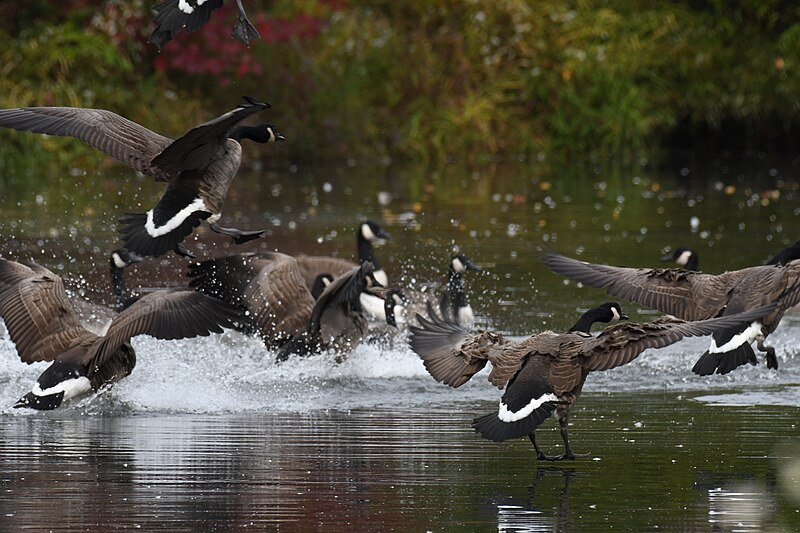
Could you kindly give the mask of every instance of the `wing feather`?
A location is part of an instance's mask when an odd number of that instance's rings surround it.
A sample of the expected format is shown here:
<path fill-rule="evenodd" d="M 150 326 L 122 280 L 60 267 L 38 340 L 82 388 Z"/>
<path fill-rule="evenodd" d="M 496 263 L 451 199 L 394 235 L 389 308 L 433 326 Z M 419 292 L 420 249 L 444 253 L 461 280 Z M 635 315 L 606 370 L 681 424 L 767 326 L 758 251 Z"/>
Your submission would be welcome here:
<path fill-rule="evenodd" d="M 44 134 L 77 138 L 119 161 L 144 174 L 159 177 L 160 171 L 150 163 L 152 159 L 170 145 L 171 140 L 115 113 L 100 109 L 61 107 L 31 107 L 31 108 L 0 109 L 0 126 L 18 130 Z"/>
<path fill-rule="evenodd" d="M 61 278 L 47 269 L 38 265 L 26 265 L 0 258 L 0 315 L 5 322 L 10 336 L 16 347 L 21 360 L 27 363 L 53 360 L 78 342 L 94 335 L 84 328 L 67 298 Z"/>

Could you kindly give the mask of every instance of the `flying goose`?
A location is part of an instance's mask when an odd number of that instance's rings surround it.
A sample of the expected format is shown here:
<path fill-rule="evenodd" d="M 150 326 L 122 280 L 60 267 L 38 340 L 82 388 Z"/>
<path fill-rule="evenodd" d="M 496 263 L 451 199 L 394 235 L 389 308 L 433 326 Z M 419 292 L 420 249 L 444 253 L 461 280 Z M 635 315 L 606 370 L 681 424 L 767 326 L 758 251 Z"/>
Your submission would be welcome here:
<path fill-rule="evenodd" d="M 126 225 L 120 229 L 126 249 L 141 256 L 159 256 L 173 249 L 181 255 L 191 255 L 180 243 L 205 219 L 213 231 L 231 236 L 239 244 L 260 237 L 264 231 L 245 231 L 218 226 L 225 197 L 240 165 L 242 148 L 240 142 L 243 138 L 262 143 L 284 140 L 273 125 L 264 123 L 257 126 L 236 126 L 239 122 L 259 111 L 269 108 L 269 104 L 245 98 L 245 102 L 235 109 L 196 127 L 174 141 L 109 111 L 98 109 L 59 107 L 43 107 L 0 109 L 0 126 L 23 131 L 78 138 L 141 173 L 167 183 L 166 191 L 156 206 L 145 214 L 131 214 L 120 222 Z"/>
<path fill-rule="evenodd" d="M 316 276 L 321 273 L 328 273 L 335 277 L 351 270 L 364 261 L 370 261 L 374 268 L 373 276 L 382 286 L 388 286 L 388 277 L 385 272 L 380 266 L 375 256 L 373 243 L 378 243 L 390 239 L 391 235 L 384 230 L 378 223 L 368 220 L 360 224 L 356 231 L 356 241 L 358 257 L 358 263 L 342 258 L 327 256 L 313 256 L 301 254 L 295 256 L 299 268 L 307 286 L 311 289 Z"/>
<path fill-rule="evenodd" d="M 685 247 L 678 247 L 672 251 L 672 252 L 661 257 L 661 262 L 673 262 L 683 269 L 693 271 L 699 271 L 699 256 L 695 250 Z"/>
<path fill-rule="evenodd" d="M 0 258 L 0 314 L 23 362 L 52 361 L 51 365 L 40 375 L 31 391 L 19 400 L 15 406 L 46 410 L 57 408 L 65 401 L 119 380 L 128 375 L 135 366 L 136 359 L 130 338 L 145 334 L 161 339 L 176 339 L 205 336 L 231 326 L 240 311 L 215 299 L 192 291 L 173 289 L 151 293 L 144 296 L 114 318 L 104 336 L 97 335 L 84 328 L 66 296 L 61 278 L 46 268 L 33 263 L 24 264 Z"/>
<path fill-rule="evenodd" d="M 784 266 L 756 266 L 717 275 L 711 275 L 679 269 L 625 268 L 585 262 L 563 256 L 551 250 L 540 248 L 540 258 L 550 270 L 568 278 L 596 288 L 604 288 L 609 295 L 625 299 L 686 320 L 701 320 L 743 312 L 773 303 L 777 304 L 772 312 L 759 318 L 745 328 L 719 329 L 713 333 L 710 347 L 695 364 L 693 372 L 700 375 L 725 374 L 746 363 L 757 364 L 757 359 L 750 343 L 756 339 L 758 349 L 766 354 L 767 368 L 778 369 L 778 364 L 774 347 L 764 345 L 766 337 L 776 329 L 786 310 L 800 302 L 800 261 L 791 262 Z"/>
<path fill-rule="evenodd" d="M 167 42 L 174 38 L 183 30 L 192 33 L 210 20 L 211 13 L 223 5 L 223 0 L 163 0 L 154 6 L 156 27 L 149 37 L 149 42 L 156 44 L 160 51 Z M 240 0 L 236 0 L 238 12 L 231 36 L 249 47 L 250 40 L 260 38 L 259 33 L 248 19 L 243 6 Z"/>
<path fill-rule="evenodd" d="M 316 300 L 307 288 L 294 257 L 276 252 L 246 253 L 214 259 L 190 265 L 190 286 L 203 293 L 239 307 L 246 312 L 247 319 L 260 334 L 268 348 L 278 350 L 278 361 L 286 360 L 291 353 L 305 355 L 331 348 L 340 352 L 349 352 L 359 343 L 368 327 L 359 302 L 359 295 L 371 285 L 372 264 L 368 261 L 333 279 Z"/>
<path fill-rule="evenodd" d="M 667 316 L 650 323 L 624 323 L 609 327 L 595 338 L 589 332 L 592 323 L 627 319 L 617 303 L 608 303 L 587 311 L 568 333 L 541 332 L 521 341 L 515 341 L 496 333 L 486 331 L 470 333 L 460 326 L 442 319 L 430 308 L 430 319 L 417 315 L 420 326 L 411 326 L 410 346 L 422 359 L 427 370 L 436 380 L 453 387 L 461 386 L 490 361 L 493 367 L 487 378 L 495 387 L 505 388 L 498 411 L 475 419 L 472 426 L 485 438 L 497 442 L 525 436 L 529 437 L 539 460 L 574 459 L 588 454 L 574 454 L 569 442 L 568 427 L 570 410 L 577 400 L 587 376 L 592 371 L 608 370 L 631 362 L 646 349 L 665 347 L 687 336 L 707 335 L 722 329 L 741 326 L 771 311 L 775 305 L 736 315 L 696 322 L 686 322 Z M 536 443 L 535 429 L 554 413 L 559 422 L 565 453 L 553 456 L 545 455 Z"/>

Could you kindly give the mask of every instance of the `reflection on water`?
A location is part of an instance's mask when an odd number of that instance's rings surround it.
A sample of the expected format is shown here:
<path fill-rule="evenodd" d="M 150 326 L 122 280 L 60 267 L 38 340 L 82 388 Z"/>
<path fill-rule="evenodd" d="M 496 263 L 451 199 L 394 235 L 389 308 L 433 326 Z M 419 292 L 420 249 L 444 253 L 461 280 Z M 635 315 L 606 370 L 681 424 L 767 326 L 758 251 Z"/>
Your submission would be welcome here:
<path fill-rule="evenodd" d="M 22 412 L 8 408 L 42 372 L 43 364 L 21 365 L 3 326 L 0 330 L 0 531 L 140 529 L 146 531 L 334 530 L 671 531 L 800 531 L 800 450 L 796 446 L 800 405 L 799 320 L 790 315 L 770 338 L 778 350 L 779 372 L 751 366 L 725 376 L 694 377 L 689 370 L 708 339 L 691 339 L 641 356 L 636 362 L 613 371 L 593 373 L 573 414 L 571 437 L 593 457 L 559 465 L 537 463 L 526 439 L 499 444 L 483 441 L 469 428 L 472 418 L 496 409 L 499 393 L 481 375 L 457 391 L 435 383 L 401 340 L 389 348 L 364 343 L 340 366 L 324 355 L 277 366 L 258 340 L 232 332 L 206 339 L 166 342 L 137 337 L 138 366 L 130 376 L 112 388 L 51 413 Z M 565 283 L 533 261 L 533 244 L 544 240 L 565 253 L 612 264 L 654 265 L 668 246 L 688 245 L 699 249 L 703 270 L 715 272 L 757 264 L 800 237 L 796 232 L 797 163 L 750 170 L 715 164 L 708 170 L 653 174 L 640 169 L 612 174 L 599 166 L 580 176 L 572 168 L 549 172 L 535 166 L 494 165 L 478 171 L 405 169 L 305 169 L 244 174 L 236 180 L 226 203 L 226 215 L 244 229 L 268 228 L 266 239 L 238 248 L 204 230 L 187 245 L 204 258 L 254 248 L 352 257 L 356 220 L 379 219 L 395 238 L 376 252 L 393 281 L 401 285 L 442 283 L 450 254 L 458 248 L 486 269 L 466 280 L 472 303 L 484 324 L 518 336 L 547 328 L 562 330 L 574 323 L 577 313 L 608 299 L 600 292 Z M 0 225 L 0 255 L 34 259 L 61 273 L 78 295 L 108 301 L 107 254 L 118 245 L 113 228 L 119 214 L 153 202 L 161 193 L 160 185 L 119 175 L 106 177 L 99 192 L 92 177 L 58 180 L 50 191 L 28 186 L 8 190 Z M 181 285 L 186 262 L 171 256 L 138 265 L 130 272 L 131 286 Z M 540 433 L 543 447 L 562 445 L 552 420 Z M 655 314 L 627 305 L 627 315 L 649 321 Z"/>
<path fill-rule="evenodd" d="M 498 445 L 482 440 L 468 428 L 470 419 L 494 403 L 472 406 L 456 400 L 427 408 L 332 410 L 303 414 L 155 415 L 87 416 L 71 409 L 33 416 L 4 416 L 0 421 L 0 460 L 3 494 L 0 521 L 3 531 L 38 530 L 108 531 L 118 525 L 150 531 L 209 531 L 270 528 L 279 525 L 295 530 L 326 529 L 444 531 L 457 529 L 515 531 L 632 530 L 794 531 L 800 526 L 800 517 L 776 479 L 797 455 L 786 456 L 778 445 L 796 440 L 797 409 L 707 407 L 705 413 L 669 394 L 611 395 L 586 393 L 576 414 L 575 438 L 592 449 L 594 458 L 557 465 L 537 462 L 526 438 Z M 554 427 L 542 434 L 543 440 L 559 439 Z M 645 420 L 641 427 L 631 424 L 631 420 Z"/>

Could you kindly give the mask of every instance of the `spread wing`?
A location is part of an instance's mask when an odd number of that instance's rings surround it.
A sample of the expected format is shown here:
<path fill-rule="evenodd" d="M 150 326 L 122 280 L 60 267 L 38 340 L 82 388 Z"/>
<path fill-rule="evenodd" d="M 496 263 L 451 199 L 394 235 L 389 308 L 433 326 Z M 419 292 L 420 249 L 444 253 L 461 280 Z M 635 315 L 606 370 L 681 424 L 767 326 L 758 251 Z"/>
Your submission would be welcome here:
<path fill-rule="evenodd" d="M 711 275 L 678 269 L 652 269 L 617 267 L 599 264 L 594 264 L 566 257 L 550 250 L 540 249 L 539 259 L 552 271 L 573 280 L 597 288 L 603 288 L 610 295 L 643 305 L 686 320 L 696 320 L 714 317 L 724 309 L 727 299 L 729 277 Z"/>
<path fill-rule="evenodd" d="M 452 387 L 458 387 L 462 385 L 483 368 L 491 357 L 505 368 L 513 367 L 512 357 L 502 358 L 495 350 L 509 342 L 502 336 L 488 332 L 470 333 L 460 326 L 440 318 L 429 303 L 428 308 L 429 319 L 417 314 L 418 326 L 410 326 L 410 335 L 409 340 L 412 350 L 420 356 L 425 367 L 433 378 Z"/>
<path fill-rule="evenodd" d="M 315 301 L 308 289 L 294 259 L 290 256 L 275 253 L 270 255 L 274 258 L 262 267 L 255 280 L 248 289 L 247 294 L 248 305 L 265 340 L 279 342 L 305 331 L 309 323 Z"/>
<path fill-rule="evenodd" d="M 22 361 L 28 363 L 53 360 L 72 346 L 88 337 L 96 337 L 83 327 L 66 296 L 61 278 L 47 269 L 38 265 L 26 265 L 0 258 L 0 315 L 4 320 L 10 336 Z"/>
<path fill-rule="evenodd" d="M 311 288 L 317 275 L 324 273 L 330 274 L 335 278 L 341 276 L 359 265 L 352 261 L 340 258 L 324 256 L 317 256 L 299 255 L 295 256 L 298 266 L 307 286 Z"/>
<path fill-rule="evenodd" d="M 33 107 L 26 108 L 0 109 L 0 126 L 19 130 L 58 136 L 73 137 L 83 141 L 119 161 L 144 174 L 157 176 L 160 170 L 151 165 L 151 160 L 173 141 L 113 112 L 100 109 L 61 107 Z"/>
<path fill-rule="evenodd" d="M 238 123 L 254 113 L 270 107 L 267 103 L 259 102 L 249 98 L 245 98 L 245 103 L 241 104 L 235 109 L 190 130 L 172 143 L 153 159 L 152 163 L 163 172 L 171 174 L 194 169 L 203 169 L 213 160 L 219 158 L 225 148 L 230 132 Z"/>
<path fill-rule="evenodd" d="M 153 7 L 156 14 L 154 19 L 156 26 L 149 38 L 150 42 L 156 44 L 159 50 L 183 30 L 190 34 L 209 21 L 212 12 L 222 6 L 222 0 L 209 0 L 205 2 L 194 2 L 188 5 L 194 9 L 191 13 L 187 13 L 179 8 L 179 0 L 163 0 Z"/>
<path fill-rule="evenodd" d="M 701 321 L 687 322 L 667 316 L 653 322 L 640 324 L 624 323 L 607 328 L 598 337 L 587 337 L 578 354 L 579 361 L 584 368 L 591 371 L 606 370 L 629 363 L 647 348 L 661 348 L 674 343 L 685 337 L 710 335 L 714 332 L 731 328 L 742 327 L 774 311 L 778 304 L 774 303 L 751 311 Z"/>
<path fill-rule="evenodd" d="M 353 268 L 344 274 L 337 277 L 329 284 L 315 302 L 308 325 L 308 332 L 315 333 L 320 331 L 322 317 L 328 309 L 337 306 L 347 310 L 347 315 L 351 311 L 361 313 L 362 309 L 359 299 L 362 292 L 367 289 L 367 279 L 374 271 L 374 267 L 371 261 L 364 261 L 360 266 Z"/>
<path fill-rule="evenodd" d="M 123 311 L 111 324 L 102 342 L 97 344 L 97 349 L 92 360 L 92 367 L 96 368 L 104 363 L 110 355 L 131 338 L 143 334 L 167 340 L 206 336 L 213 332 L 221 333 L 223 328 L 232 328 L 237 320 L 241 318 L 241 311 L 234 307 L 214 298 L 193 291 L 181 289 L 168 289 L 147 294 Z"/>

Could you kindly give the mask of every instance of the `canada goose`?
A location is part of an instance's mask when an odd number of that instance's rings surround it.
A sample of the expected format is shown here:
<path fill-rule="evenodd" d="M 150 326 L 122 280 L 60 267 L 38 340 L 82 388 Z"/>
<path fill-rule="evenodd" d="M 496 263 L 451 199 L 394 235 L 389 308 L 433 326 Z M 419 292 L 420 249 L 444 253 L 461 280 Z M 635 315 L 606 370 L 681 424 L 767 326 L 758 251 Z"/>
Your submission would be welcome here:
<path fill-rule="evenodd" d="M 672 251 L 672 252 L 661 257 L 661 262 L 674 262 L 681 268 L 692 271 L 699 271 L 699 257 L 696 251 L 685 247 L 678 247 Z"/>
<path fill-rule="evenodd" d="M 286 360 L 291 353 L 305 355 L 330 348 L 343 352 L 351 351 L 360 341 L 368 327 L 359 303 L 359 294 L 371 284 L 372 264 L 367 262 L 334 279 L 315 301 L 305 284 L 294 257 L 276 252 L 237 254 L 190 265 L 190 286 L 203 293 L 244 309 L 249 320 L 259 332 L 267 347 L 278 350 L 278 361 Z"/>
<path fill-rule="evenodd" d="M 457 254 L 451 258 L 451 263 L 448 272 L 448 277 L 447 290 L 442 296 L 440 303 L 440 309 L 445 319 L 453 321 L 457 324 L 467 327 L 471 326 L 474 321 L 474 313 L 468 301 L 462 274 L 468 270 L 479 271 L 482 269 L 470 259 L 462 254 Z"/>
<path fill-rule="evenodd" d="M 44 107 L 0 109 L 0 126 L 23 131 L 73 137 L 85 142 L 138 171 L 167 183 L 166 191 L 156 206 L 145 214 L 131 214 L 121 221 L 125 226 L 120 229 L 126 249 L 142 256 L 159 256 L 173 249 L 181 255 L 191 255 L 180 243 L 205 219 L 214 231 L 231 236 L 239 244 L 260 237 L 264 231 L 243 231 L 233 228 L 222 228 L 217 224 L 228 189 L 238 170 L 241 159 L 241 139 L 247 139 L 261 143 L 285 140 L 272 125 L 264 123 L 257 126 L 235 126 L 240 122 L 256 112 L 269 108 L 269 104 L 245 98 L 245 102 L 235 109 L 196 127 L 174 141 L 109 111 L 98 109 L 59 107 Z"/>
<path fill-rule="evenodd" d="M 125 309 L 141 298 L 141 295 L 133 295 L 127 288 L 124 277 L 124 269 L 133 264 L 143 261 L 143 258 L 123 248 L 112 251 L 109 258 L 110 274 L 113 292 L 115 300 L 113 308 L 117 311 L 121 311 Z"/>
<path fill-rule="evenodd" d="M 62 402 L 117 381 L 130 374 L 135 364 L 135 353 L 130 343 L 132 337 L 145 334 L 161 339 L 177 339 L 208 335 L 212 332 L 220 332 L 239 316 L 239 311 L 213 298 L 191 291 L 175 289 L 156 292 L 145 295 L 113 319 L 105 336 L 96 335 L 83 327 L 66 297 L 61 278 L 46 268 L 33 263 L 25 264 L 0 258 L 0 314 L 23 362 L 54 361 L 40 376 L 31 391 L 18 401 L 15 406 L 45 410 L 57 408 Z"/>
<path fill-rule="evenodd" d="M 778 325 L 786 310 L 800 301 L 800 261 L 791 262 L 784 266 L 756 266 L 717 275 L 712 275 L 678 269 L 628 268 L 589 263 L 566 257 L 547 249 L 540 248 L 540 258 L 551 271 L 593 287 L 604 288 L 609 295 L 622 298 L 686 320 L 700 320 L 730 315 L 773 303 L 778 304 L 772 312 L 755 321 L 746 328 L 732 329 L 719 329 L 714 332 L 709 350 L 700 357 L 692 370 L 698 375 L 725 374 L 746 363 L 756 364 L 757 360 L 750 343 L 756 339 L 758 349 L 766 354 L 767 368 L 777 369 L 778 363 L 774 348 L 764 344 L 766 338 Z"/>
<path fill-rule="evenodd" d="M 361 262 L 370 261 L 374 268 L 373 276 L 382 286 L 388 286 L 388 277 L 377 261 L 374 252 L 373 243 L 380 242 L 390 239 L 391 235 L 384 230 L 378 223 L 368 220 L 360 224 L 356 231 L 356 240 L 359 263 L 340 258 L 327 256 L 312 256 L 301 254 L 295 256 L 298 265 L 308 287 L 312 288 L 315 277 L 320 273 L 328 273 L 336 277 L 358 266 Z"/>
<path fill-rule="evenodd" d="M 411 326 L 410 347 L 421 357 L 428 372 L 437 380 L 453 387 L 459 387 L 491 361 L 493 367 L 487 379 L 494 385 L 505 390 L 497 412 L 474 419 L 473 426 L 484 438 L 497 442 L 528 435 L 535 449 L 538 460 L 574 459 L 587 454 L 574 454 L 568 439 L 568 427 L 570 410 L 577 400 L 589 372 L 610 369 L 629 363 L 647 348 L 658 348 L 670 345 L 687 336 L 707 335 L 719 330 L 743 325 L 770 311 L 775 305 L 741 314 L 697 322 L 686 322 L 667 316 L 650 323 L 635 324 L 626 323 L 608 327 L 597 338 L 588 334 L 592 323 L 626 319 L 617 303 L 607 303 L 584 314 L 569 333 L 560 334 L 548 331 L 534 335 L 522 341 L 513 341 L 499 334 L 486 331 L 470 334 L 462 327 L 438 317 L 431 307 L 429 319 L 417 315 L 420 326 Z M 566 453 L 554 456 L 545 455 L 536 443 L 534 430 L 554 413 L 559 422 Z"/>
<path fill-rule="evenodd" d="M 192 33 L 209 21 L 212 12 L 223 5 L 223 0 L 163 0 L 154 6 L 156 27 L 149 37 L 149 42 L 156 44 L 160 51 L 167 42 L 174 38 L 183 30 Z M 250 40 L 260 38 L 259 33 L 249 20 L 242 5 L 241 0 L 236 0 L 238 12 L 231 36 L 249 47 Z"/>

